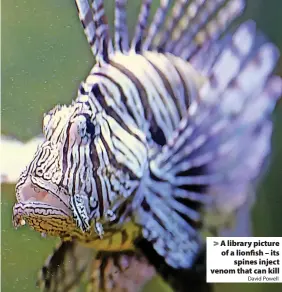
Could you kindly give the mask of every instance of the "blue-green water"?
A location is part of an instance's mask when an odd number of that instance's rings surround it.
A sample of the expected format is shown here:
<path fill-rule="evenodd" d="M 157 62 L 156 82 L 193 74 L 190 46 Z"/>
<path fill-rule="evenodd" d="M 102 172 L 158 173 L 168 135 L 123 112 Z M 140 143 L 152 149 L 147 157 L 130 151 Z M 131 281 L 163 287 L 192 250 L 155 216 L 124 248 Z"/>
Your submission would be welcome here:
<path fill-rule="evenodd" d="M 58 103 L 67 103 L 74 98 L 79 84 L 87 75 L 93 64 L 93 60 L 77 16 L 74 1 L 64 0 L 51 0 L 45 1 L 31 0 L 27 1 L 19 0 L 2 0 L 2 133 L 13 135 L 21 139 L 28 139 L 41 132 L 41 120 L 43 113 Z M 4 292 L 15 291 L 35 291 L 35 282 L 37 271 L 56 243 L 51 239 L 42 239 L 39 234 L 31 231 L 26 227 L 20 230 L 14 230 L 11 223 L 11 210 L 14 199 L 14 186 L 5 184 L 2 188 L 1 216 L 2 220 L 2 281 L 1 285 Z M 260 188 L 253 214 L 254 222 L 254 233 L 258 236 L 282 236 L 282 189 L 281 185 L 282 161 L 282 134 L 279 127 L 282 123 L 282 106 L 278 106 L 275 115 L 276 126 L 273 141 L 273 147 L 272 164 Z M 253 18 L 258 22 L 258 26 L 262 28 L 277 45 L 282 49 L 282 0 L 250 0 L 246 16 Z M 282 291 L 282 287 L 278 284 L 229 284 L 219 286 L 217 291 L 238 291 L 267 292 Z M 130 1 L 129 25 L 133 28 L 140 1 Z M 105 1 L 112 20 L 113 16 L 112 10 L 113 0 Z M 156 282 L 150 286 L 149 291 L 162 291 Z"/>

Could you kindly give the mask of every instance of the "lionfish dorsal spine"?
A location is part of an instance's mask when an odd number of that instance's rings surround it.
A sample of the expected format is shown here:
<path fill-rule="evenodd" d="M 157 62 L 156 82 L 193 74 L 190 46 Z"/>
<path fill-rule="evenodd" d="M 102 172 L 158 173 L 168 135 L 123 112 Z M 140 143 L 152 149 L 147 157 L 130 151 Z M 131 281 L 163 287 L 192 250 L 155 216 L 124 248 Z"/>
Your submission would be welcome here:
<path fill-rule="evenodd" d="M 129 50 L 129 38 L 128 34 L 127 17 L 126 8 L 128 0 L 116 0 L 115 3 L 115 50 L 118 51 L 125 53 Z"/>
<path fill-rule="evenodd" d="M 75 1 L 80 21 L 84 29 L 84 32 L 91 49 L 94 56 L 96 56 L 98 52 L 98 40 L 96 36 L 96 28 L 93 17 L 93 11 L 92 11 L 88 1 L 82 0 L 77 0 Z"/>
<path fill-rule="evenodd" d="M 221 8 L 217 14 L 209 21 L 203 26 L 194 38 L 195 40 L 198 39 L 198 42 L 194 42 L 191 46 L 187 46 L 187 48 L 182 52 L 182 56 L 190 62 L 195 68 L 197 70 L 201 72 L 206 76 L 208 76 L 208 72 L 213 66 L 214 62 L 221 51 L 230 41 L 232 34 L 225 34 L 232 22 L 240 16 L 244 10 L 245 6 L 245 0 L 232 0 L 228 2 L 227 1 L 227 5 Z"/>
<path fill-rule="evenodd" d="M 209 1 L 207 0 L 177 1 L 172 5 L 173 0 L 161 0 L 156 12 L 150 25 L 149 24 L 149 18 L 151 11 L 152 0 L 142 1 L 137 23 L 135 27 L 135 31 L 129 48 L 138 53 L 150 50 L 154 50 L 171 53 L 184 59 L 189 60 L 198 56 L 199 51 L 203 51 L 207 52 L 207 48 L 223 34 L 229 26 L 242 12 L 245 6 L 245 0 L 221 0 Z M 87 0 L 76 0 L 79 16 L 92 51 L 98 63 L 108 63 L 111 55 L 114 51 L 123 53 L 128 52 L 130 43 L 128 31 L 126 10 L 127 0 L 115 0 L 115 40 L 113 48 L 107 18 L 105 14 L 103 0 L 93 0 L 91 6 Z M 168 16 L 169 9 L 172 8 L 172 14 Z"/>
<path fill-rule="evenodd" d="M 173 0 L 160 0 L 160 5 L 157 10 L 154 16 L 151 24 L 148 30 L 148 34 L 144 42 L 143 48 L 144 52 L 146 50 L 151 50 L 153 49 L 152 45 L 154 40 L 156 36 L 159 32 L 160 31 L 168 13 L 170 5 L 172 1 Z"/>
<path fill-rule="evenodd" d="M 196 32 L 193 37 L 193 41 L 189 44 L 187 40 L 182 47 L 180 56 L 186 60 L 190 60 L 192 56 L 196 53 L 198 49 L 203 47 L 208 47 L 212 43 L 219 39 L 226 31 L 233 21 L 240 16 L 244 9 L 245 5 L 245 0 L 231 0 L 224 6 L 220 7 L 214 16 L 210 19 L 206 16 L 206 21 L 199 25 L 199 27 L 195 26 L 195 30 Z"/>
<path fill-rule="evenodd" d="M 76 0 L 80 19 L 97 63 L 79 90 L 78 98 L 71 106 L 64 109 L 58 108 L 52 115 L 52 124 L 45 118 L 45 131 L 46 144 L 42 144 L 17 186 L 19 204 L 14 205 L 13 220 L 16 226 L 24 224 L 27 218 L 37 223 L 34 216 L 44 214 L 46 220 L 54 224 L 51 230 L 31 222 L 40 231 L 51 232 L 65 239 L 77 238 L 85 243 L 97 244 L 91 234 L 93 229 L 100 238 L 108 232 L 112 235 L 108 224 L 116 230 L 122 230 L 129 221 L 133 228 L 125 242 L 130 242 L 131 247 L 140 248 L 136 243 L 139 237 L 147 244 L 142 252 L 149 258 L 153 253 L 167 265 L 178 272 L 193 267 L 203 244 L 202 231 L 219 230 L 220 224 L 207 219 L 206 213 L 215 211 L 223 220 L 241 206 L 249 196 L 249 191 L 258 175 L 269 152 L 272 128 L 270 116 L 282 90 L 282 83 L 279 77 L 271 75 L 278 58 L 277 49 L 260 35 L 252 21 L 245 22 L 232 34 L 219 40 L 245 7 L 245 0 L 162 0 L 149 24 L 153 0 L 141 0 L 141 7 L 132 43 L 129 39 L 126 8 L 128 0 L 115 0 L 115 35 L 114 45 L 111 37 L 103 0 Z M 39 200 L 34 201 L 23 198 L 27 187 Z M 46 192 L 46 188 L 51 193 L 63 195 L 64 201 Z M 151 263 L 158 267 L 160 261 L 155 257 Z M 42 196 L 48 199 L 48 203 L 40 200 Z M 52 215 L 61 216 L 60 222 Z M 57 164 L 56 157 L 62 158 Z M 65 246 L 71 251 L 72 246 Z"/>
<path fill-rule="evenodd" d="M 171 39 L 172 33 L 177 25 L 178 25 L 179 21 L 183 16 L 185 14 L 186 8 L 189 2 L 190 1 L 183 0 L 179 0 L 181 1 L 176 1 L 176 2 L 173 6 L 172 11 L 172 15 L 169 16 L 163 28 L 163 31 L 156 35 L 155 39 L 154 44 L 158 43 L 158 48 L 156 48 L 160 51 L 163 51 L 167 42 Z"/>
<path fill-rule="evenodd" d="M 212 2 L 206 0 L 204 1 L 195 2 L 195 7 L 191 6 L 193 5 L 188 6 L 187 12 L 185 16 L 180 20 L 180 24 L 176 30 L 174 34 L 176 37 L 175 41 L 170 45 L 170 49 L 172 49 L 172 54 L 180 55 L 183 49 L 185 49 L 187 45 L 191 44 L 193 41 L 195 36 L 203 26 L 207 24 L 211 16 L 215 14 L 218 10 L 219 11 L 224 2 L 223 0 L 220 0 Z M 187 26 L 185 26 L 185 22 L 189 26 L 189 30 L 187 30 Z"/>
<path fill-rule="evenodd" d="M 108 63 L 109 61 L 109 55 L 113 53 L 113 49 L 112 40 L 110 34 L 109 26 L 107 18 L 105 14 L 104 1 L 102 0 L 94 0 L 92 3 L 93 12 L 95 25 L 96 25 L 96 34 L 99 41 L 99 48 L 97 58 L 98 63 Z"/>
<path fill-rule="evenodd" d="M 94 55 L 98 64 L 109 63 L 109 57 L 113 52 L 113 48 L 112 41 L 110 35 L 109 27 L 106 15 L 105 16 L 104 1 L 102 0 L 94 0 L 90 6 L 88 0 L 76 0 L 76 4 L 79 14 L 80 20 L 84 28 L 85 33 Z"/>
<path fill-rule="evenodd" d="M 224 1 L 220 0 L 216 1 L 198 0 L 200 1 L 180 1 L 175 4 L 173 8 L 172 15 L 167 21 L 166 25 L 162 32 L 157 36 L 153 47 L 159 50 L 172 53 L 187 60 L 191 59 L 191 46 L 194 50 L 193 53 L 197 53 L 197 49 L 207 46 L 217 39 L 225 32 L 228 27 L 242 12 L 245 6 L 245 0 L 232 0 Z M 188 25 L 189 30 L 186 29 Z"/>
<path fill-rule="evenodd" d="M 145 36 L 146 31 L 148 23 L 149 16 L 151 9 L 152 0 L 144 0 L 146 1 L 142 1 L 142 6 L 141 4 L 140 12 L 138 17 L 138 21 L 136 26 L 135 31 L 134 37 L 131 44 L 131 47 L 135 52 L 140 53 L 142 49 L 142 42 Z"/>
<path fill-rule="evenodd" d="M 205 6 L 206 0 L 201 0 L 197 1 L 195 0 L 193 1 L 182 1 L 182 3 L 178 2 L 173 6 L 173 12 L 172 16 L 168 19 L 167 24 L 163 32 L 158 36 L 157 41 L 154 45 L 159 49 L 166 52 L 171 52 L 177 46 L 179 42 L 187 38 L 188 31 L 187 30 L 187 26 L 191 26 L 194 20 L 200 11 L 204 11 L 206 10 Z M 216 4 L 213 5 L 216 6 Z"/>

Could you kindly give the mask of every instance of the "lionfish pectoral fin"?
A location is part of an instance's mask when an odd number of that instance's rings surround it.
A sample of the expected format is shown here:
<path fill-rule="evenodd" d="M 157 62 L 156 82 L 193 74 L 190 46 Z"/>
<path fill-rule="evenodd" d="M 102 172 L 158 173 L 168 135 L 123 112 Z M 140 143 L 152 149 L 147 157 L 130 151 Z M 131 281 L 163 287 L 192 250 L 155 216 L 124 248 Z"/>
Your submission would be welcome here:
<path fill-rule="evenodd" d="M 199 248 L 199 230 L 202 231 L 221 228 L 224 222 L 214 222 L 205 220 L 206 215 L 211 213 L 218 214 L 221 219 L 225 216 L 231 215 L 246 202 L 258 177 L 261 173 L 269 153 L 272 130 L 271 114 L 282 91 L 282 83 L 280 77 L 271 75 L 278 60 L 278 52 L 274 45 L 266 41 L 262 34 L 257 34 L 254 22 L 250 21 L 241 25 L 215 59 L 208 73 L 209 82 L 200 90 L 200 99 L 191 103 L 186 115 L 161 151 L 151 155 L 149 167 L 149 178 L 145 180 L 133 206 L 136 223 L 142 226 L 143 237 L 150 242 L 157 253 L 162 256 L 169 265 L 175 268 L 187 268 L 192 265 Z"/>
<path fill-rule="evenodd" d="M 94 252 L 90 249 L 83 246 L 73 241 L 66 241 L 60 243 L 57 247 L 53 253 L 46 261 L 42 269 L 40 270 L 39 275 L 36 285 L 40 287 L 41 291 L 48 292 L 64 292 L 71 291 L 79 286 L 81 282 L 82 277 L 89 267 L 91 263 L 91 260 L 94 256 Z"/>
<path fill-rule="evenodd" d="M 141 291 L 141 288 L 155 275 L 155 271 L 154 267 L 150 265 L 145 257 L 135 251 L 110 252 L 102 251 L 97 254 L 97 255 L 92 264 L 88 277 L 87 292 L 94 292 L 98 291 L 103 292 L 119 292 L 125 291 L 130 292 Z"/>

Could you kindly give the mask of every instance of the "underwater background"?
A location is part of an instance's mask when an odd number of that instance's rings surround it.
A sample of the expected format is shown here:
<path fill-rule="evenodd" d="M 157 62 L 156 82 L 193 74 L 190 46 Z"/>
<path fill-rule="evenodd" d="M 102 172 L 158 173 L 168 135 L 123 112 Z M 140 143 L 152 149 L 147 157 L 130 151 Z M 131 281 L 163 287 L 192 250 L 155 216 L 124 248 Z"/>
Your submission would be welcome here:
<path fill-rule="evenodd" d="M 93 65 L 93 58 L 78 18 L 74 1 L 66 0 L 27 0 L 3 0 L 1 9 L 2 19 L 2 106 L 1 112 L 2 126 L 2 134 L 13 136 L 24 141 L 28 140 L 41 132 L 41 121 L 44 113 L 59 103 L 68 103 L 76 97 L 76 92 L 79 84 L 87 75 Z M 11 224 L 12 206 L 15 200 L 14 185 L 3 184 L 2 188 L 1 213 L 2 236 L 1 249 L 1 270 L 2 276 L 1 287 L 3 292 L 16 291 L 37 291 L 35 284 L 38 270 L 52 250 L 57 241 L 49 238 L 45 239 L 41 238 L 39 234 L 30 230 L 27 226 L 16 231 Z M 252 213 L 254 236 L 282 236 L 282 132 L 280 128 L 282 124 L 282 107 L 280 102 L 274 114 L 275 126 L 273 140 L 273 149 L 270 166 L 258 190 L 256 202 Z M 257 26 L 282 50 L 282 0 L 247 0 L 247 10 L 242 19 L 251 18 L 257 21 Z M 282 291 L 282 284 L 221 284 L 216 287 L 217 292 L 227 291 L 232 292 L 242 291 L 255 292 L 269 292 Z M 129 28 L 133 31 L 141 1 L 131 0 L 128 6 L 128 20 Z M 147 287 L 144 291 L 170 291 L 156 278 Z M 113 20 L 114 0 L 104 0 L 111 24 Z M 281 76 L 282 70 L 282 59 L 278 69 Z M 153 1 L 153 6 L 157 7 L 159 1 Z"/>

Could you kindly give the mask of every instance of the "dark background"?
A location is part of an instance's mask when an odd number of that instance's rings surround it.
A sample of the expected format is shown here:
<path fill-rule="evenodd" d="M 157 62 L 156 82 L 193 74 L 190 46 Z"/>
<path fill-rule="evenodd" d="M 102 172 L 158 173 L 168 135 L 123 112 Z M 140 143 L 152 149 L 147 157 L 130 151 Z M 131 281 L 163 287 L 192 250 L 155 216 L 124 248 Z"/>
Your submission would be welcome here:
<path fill-rule="evenodd" d="M 2 134 L 12 135 L 22 140 L 27 140 L 41 132 L 41 121 L 43 114 L 58 103 L 68 103 L 75 98 L 78 85 L 87 75 L 93 65 L 93 59 L 78 19 L 74 2 L 69 0 L 50 0 L 46 1 L 34 0 L 2 0 Z M 13 229 L 11 222 L 11 209 L 15 198 L 14 185 L 2 185 L 1 215 L 2 219 L 2 284 L 2 291 L 25 291 L 32 292 L 36 290 L 34 285 L 37 271 L 54 246 L 55 241 L 51 239 L 41 239 L 39 234 L 30 231 L 27 227 L 17 231 Z M 272 160 L 269 170 L 259 188 L 257 200 L 253 212 L 254 236 L 282 236 L 282 189 L 281 185 L 282 155 L 281 147 L 282 143 L 282 134 L 279 128 L 282 121 L 281 103 L 277 108 L 274 115 L 275 125 Z M 254 18 L 259 26 L 282 50 L 282 0 L 249 0 L 247 10 L 243 18 Z M 226 284 L 218 286 L 218 291 L 234 291 L 267 292 L 282 291 L 282 286 L 278 284 Z M 130 27 L 132 32 L 140 1 L 130 1 L 128 18 Z M 165 291 L 159 285 L 159 281 L 154 280 L 146 291 Z M 111 23 L 113 18 L 113 0 L 107 0 L 105 5 L 109 12 Z M 278 72 L 282 72 L 282 61 Z M 153 1 L 156 8 L 159 1 Z"/>

